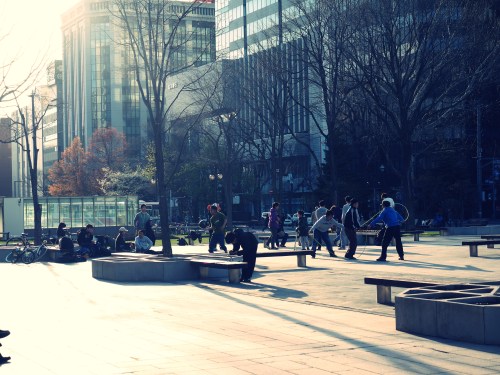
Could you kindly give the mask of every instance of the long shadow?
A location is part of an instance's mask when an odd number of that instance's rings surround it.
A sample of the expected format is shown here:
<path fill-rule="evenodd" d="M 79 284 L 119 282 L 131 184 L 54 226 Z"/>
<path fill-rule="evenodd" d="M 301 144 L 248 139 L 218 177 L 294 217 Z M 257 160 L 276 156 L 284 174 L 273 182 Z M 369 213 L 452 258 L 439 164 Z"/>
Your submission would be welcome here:
<path fill-rule="evenodd" d="M 423 369 L 427 373 L 454 374 L 454 371 L 447 371 L 440 367 L 429 364 L 423 363 L 416 359 L 414 355 L 410 354 L 405 354 L 404 350 L 395 350 L 377 345 L 371 344 L 361 339 L 352 338 L 338 332 L 311 324 L 310 322 L 301 320 L 284 313 L 280 310 L 274 310 L 253 304 L 242 300 L 236 297 L 230 296 L 223 292 L 216 290 L 203 288 L 206 290 L 218 296 L 239 304 L 252 308 L 293 323 L 300 325 L 309 327 L 313 330 L 337 339 L 343 340 L 350 343 L 355 344 L 359 348 L 377 348 L 377 353 L 382 357 L 389 361 L 392 357 L 400 361 L 404 361 L 409 364 L 403 371 L 414 371 L 421 374 Z M 380 333 L 377 331 L 369 331 L 371 332 Z M 354 369 L 353 373 L 357 372 Z"/>
<path fill-rule="evenodd" d="M 269 296 L 271 297 L 285 300 L 289 298 L 298 299 L 303 298 L 308 296 L 308 294 L 304 292 L 299 290 L 281 287 L 277 287 L 273 285 L 265 284 L 253 281 L 252 283 L 247 283 L 237 284 L 236 289 L 258 291 L 266 293 L 270 293 Z"/>

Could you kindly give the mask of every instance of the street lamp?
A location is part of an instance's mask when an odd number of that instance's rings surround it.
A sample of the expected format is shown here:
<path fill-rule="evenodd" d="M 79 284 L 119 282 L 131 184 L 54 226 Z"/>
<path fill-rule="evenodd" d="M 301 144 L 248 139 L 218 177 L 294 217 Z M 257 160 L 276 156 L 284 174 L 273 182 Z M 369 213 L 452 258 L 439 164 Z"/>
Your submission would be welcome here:
<path fill-rule="evenodd" d="M 218 173 L 216 174 L 209 174 L 209 180 L 214 182 L 215 184 L 215 195 L 216 201 L 218 204 L 218 189 L 221 185 L 220 186 L 220 182 L 223 178 L 223 174 L 222 173 Z"/>

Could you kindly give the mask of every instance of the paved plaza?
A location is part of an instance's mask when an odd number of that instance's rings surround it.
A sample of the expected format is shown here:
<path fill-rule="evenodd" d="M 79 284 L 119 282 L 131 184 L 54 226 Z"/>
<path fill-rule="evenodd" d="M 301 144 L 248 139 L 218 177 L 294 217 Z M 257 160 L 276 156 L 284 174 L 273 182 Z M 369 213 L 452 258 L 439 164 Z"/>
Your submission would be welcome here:
<path fill-rule="evenodd" d="M 376 304 L 376 287 L 362 283 L 365 276 L 402 278 L 426 281 L 453 282 L 500 280 L 500 249 L 479 248 L 479 257 L 471 258 L 467 247 L 460 245 L 462 240 L 478 237 L 423 237 L 418 243 L 405 236 L 406 262 L 398 261 L 394 247 L 389 248 L 389 262 L 383 264 L 376 262 L 380 249 L 371 245 L 358 247 L 359 261 L 345 261 L 340 250 L 341 258 L 329 258 L 324 248 L 315 259 L 307 258 L 308 269 L 297 268 L 295 257 L 258 258 L 252 284 L 231 285 L 224 279 L 175 283 L 118 283 L 99 281 L 91 277 L 91 262 L 73 264 L 37 263 L 28 265 L 0 263 L 1 298 L 0 329 L 8 329 L 13 333 L 2 341 L 1 354 L 13 356 L 11 362 L 0 367 L 0 374 L 65 374 L 142 374 L 146 375 L 163 374 L 350 374 L 500 374 L 500 347 L 479 345 L 408 334 L 395 330 L 394 307 Z M 174 253 L 206 253 L 207 246 L 174 247 Z M 400 293 L 402 289 L 393 289 L 393 294 Z"/>

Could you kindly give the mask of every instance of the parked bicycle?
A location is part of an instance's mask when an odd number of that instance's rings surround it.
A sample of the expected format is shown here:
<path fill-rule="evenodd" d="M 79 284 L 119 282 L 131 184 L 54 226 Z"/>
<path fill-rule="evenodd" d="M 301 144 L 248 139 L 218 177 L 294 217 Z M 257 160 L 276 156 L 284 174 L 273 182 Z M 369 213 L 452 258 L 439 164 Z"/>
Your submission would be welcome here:
<path fill-rule="evenodd" d="M 5 244 L 6 246 L 10 246 L 23 247 L 30 246 L 31 244 L 26 233 L 21 233 L 21 235 L 20 236 L 12 237 L 8 240 L 7 240 Z"/>
<path fill-rule="evenodd" d="M 16 263 L 21 261 L 26 264 L 29 264 L 33 262 L 36 258 L 35 252 L 30 249 L 29 247 L 16 247 L 13 251 L 6 256 L 6 261 L 12 263 Z"/>

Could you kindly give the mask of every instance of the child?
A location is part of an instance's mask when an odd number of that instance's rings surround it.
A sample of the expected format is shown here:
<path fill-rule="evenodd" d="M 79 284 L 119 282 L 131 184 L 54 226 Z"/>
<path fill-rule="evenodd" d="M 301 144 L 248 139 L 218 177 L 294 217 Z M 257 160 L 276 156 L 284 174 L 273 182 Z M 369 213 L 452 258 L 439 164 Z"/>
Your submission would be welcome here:
<path fill-rule="evenodd" d="M 309 231 L 307 223 L 307 219 L 304 215 L 304 211 L 300 209 L 297 213 L 298 217 L 298 227 L 295 229 L 298 234 L 301 246 L 302 246 L 302 250 L 309 250 Z"/>

